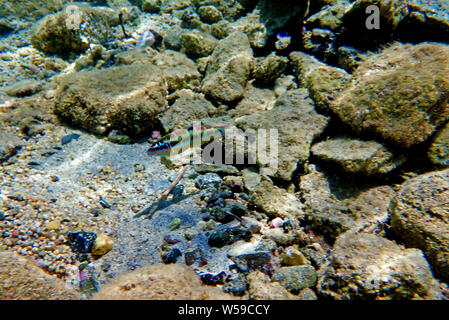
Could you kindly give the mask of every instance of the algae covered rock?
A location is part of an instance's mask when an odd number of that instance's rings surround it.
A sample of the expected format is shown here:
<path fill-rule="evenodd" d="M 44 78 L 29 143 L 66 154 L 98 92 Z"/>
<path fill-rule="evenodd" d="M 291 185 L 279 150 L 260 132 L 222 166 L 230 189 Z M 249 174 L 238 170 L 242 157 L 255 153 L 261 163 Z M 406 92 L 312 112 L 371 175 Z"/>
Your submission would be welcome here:
<path fill-rule="evenodd" d="M 301 176 L 299 186 L 304 203 L 303 208 L 306 220 L 318 230 L 320 230 L 327 235 L 331 239 L 348 230 L 353 229 L 359 231 L 374 232 L 383 230 L 384 223 L 388 221 L 389 217 L 388 210 L 390 203 L 390 199 L 394 196 L 394 192 L 392 188 L 388 186 L 376 186 L 366 185 L 357 178 L 341 177 L 335 174 L 324 172 L 321 168 L 311 165 L 307 167 L 308 173 Z"/>
<path fill-rule="evenodd" d="M 202 21 L 208 23 L 215 23 L 219 21 L 223 18 L 223 16 L 219 10 L 215 7 L 210 5 L 206 6 L 202 6 L 198 8 L 198 13 Z"/>
<path fill-rule="evenodd" d="M 7 160 L 8 159 L 15 154 L 21 148 L 23 144 L 20 138 L 12 134 L 12 133 L 0 131 L 0 163 Z"/>
<path fill-rule="evenodd" d="M 150 131 L 156 120 L 156 116 L 160 113 L 165 106 L 166 102 L 167 89 L 159 69 L 149 64 L 135 64 L 90 71 L 82 71 L 62 78 L 55 101 L 55 113 L 63 120 L 97 134 L 105 134 L 108 130 L 117 129 L 128 135 L 141 135 Z"/>
<path fill-rule="evenodd" d="M 324 130 L 327 125 L 328 118 L 315 112 L 312 101 L 308 96 L 305 90 L 298 89 L 287 91 L 277 99 L 272 109 L 241 117 L 235 120 L 238 127 L 247 130 L 248 128 L 256 130 L 262 128 L 273 129 L 277 129 L 278 133 L 278 168 L 276 172 L 269 175 L 280 178 L 284 180 L 290 180 L 293 173 L 299 165 L 303 164 L 309 158 L 310 146 L 313 139 Z"/>
<path fill-rule="evenodd" d="M 255 61 L 253 71 L 253 77 L 259 82 L 268 85 L 273 83 L 286 69 L 288 65 L 288 59 L 284 57 L 280 57 L 273 53 L 272 53 L 266 57 L 260 58 L 256 58 Z"/>
<path fill-rule="evenodd" d="M 424 174 L 405 182 L 392 202 L 391 215 L 391 220 L 394 231 L 401 237 L 408 246 L 419 248 L 424 252 L 432 267 L 436 274 L 445 279 L 449 279 L 449 170 L 443 170 Z"/>
<path fill-rule="evenodd" d="M 358 139 L 340 138 L 335 138 L 320 142 L 312 146 L 312 154 L 317 157 L 323 160 L 336 162 L 343 167 L 345 171 L 353 173 L 362 173 L 368 175 L 387 173 L 394 169 L 405 161 L 405 157 L 399 157 L 395 155 L 380 143 L 373 141 L 363 141 Z"/>
<path fill-rule="evenodd" d="M 202 84 L 202 92 L 210 96 L 214 99 L 227 102 L 233 101 L 242 97 L 244 93 L 245 87 L 250 75 L 252 56 L 252 51 L 247 36 L 241 32 L 233 32 L 227 37 L 219 42 L 212 55 L 206 70 L 206 75 Z"/>
<path fill-rule="evenodd" d="M 190 59 L 184 54 L 170 50 L 165 50 L 165 51 L 156 55 L 153 59 L 153 64 L 159 67 L 163 74 L 169 90 L 176 90 L 184 88 L 194 87 L 195 85 L 199 85 L 201 76 L 197 69 L 195 62 Z"/>
<path fill-rule="evenodd" d="M 436 134 L 430 147 L 428 153 L 429 158 L 434 164 L 447 167 L 449 166 L 449 123 L 444 127 Z"/>
<path fill-rule="evenodd" d="M 318 109 L 327 110 L 329 109 L 329 104 L 335 97 L 335 96 L 347 86 L 352 77 L 345 70 L 327 65 L 319 61 L 314 57 L 302 52 L 292 52 L 289 56 L 292 66 L 299 83 L 303 86 L 309 89 L 310 95 L 315 102 Z"/>
<path fill-rule="evenodd" d="M 387 239 L 370 234 L 347 232 L 339 237 L 335 243 L 329 263 L 321 269 L 317 288 L 320 294 L 338 300 L 371 299 L 388 299 L 392 300 L 405 299 L 435 299 L 439 297 L 439 289 L 436 281 L 433 277 L 429 266 L 421 251 L 417 249 L 404 249 Z"/>
<path fill-rule="evenodd" d="M 278 282 L 289 291 L 297 292 L 302 289 L 314 286 L 317 280 L 317 275 L 316 271 L 312 266 L 306 265 L 300 266 L 294 266 L 282 267 L 275 271 L 272 278 L 272 281 Z"/>
<path fill-rule="evenodd" d="M 196 30 L 193 30 L 182 33 L 180 37 L 180 42 L 184 52 L 189 56 L 193 58 L 203 57 L 208 56 L 212 53 L 217 45 L 218 41 L 214 37 L 207 33 Z"/>
<path fill-rule="evenodd" d="M 243 98 L 239 102 L 235 108 L 228 111 L 228 114 L 235 118 L 242 117 L 240 116 L 250 115 L 256 112 L 263 111 L 271 109 L 274 104 L 275 100 L 275 95 L 272 91 L 268 89 L 258 88 L 252 85 L 253 84 L 248 84 L 245 91 Z"/>
<path fill-rule="evenodd" d="M 187 128 L 193 125 L 194 121 L 198 121 L 203 118 L 207 118 L 215 112 L 216 108 L 209 101 L 205 99 L 203 94 L 195 93 L 190 90 L 184 89 L 176 92 L 177 98 L 173 105 L 171 105 L 161 118 L 161 122 L 164 128 L 167 132 L 181 128 Z"/>
<path fill-rule="evenodd" d="M 249 298 L 256 300 L 299 300 L 296 296 L 290 293 L 282 286 L 277 282 L 271 282 L 270 278 L 262 272 L 258 271 L 252 271 L 247 277 L 249 284 Z"/>
<path fill-rule="evenodd" d="M 251 191 L 250 196 L 253 203 L 263 211 L 273 216 L 286 217 L 303 217 L 302 205 L 298 198 L 295 194 L 290 193 L 283 189 L 276 186 L 268 179 L 263 177 L 260 183 Z"/>
<path fill-rule="evenodd" d="M 87 4 L 70 4 L 58 13 L 45 17 L 39 24 L 31 37 L 31 42 L 34 47 L 47 54 L 57 54 L 63 57 L 67 57 L 71 54 L 78 54 L 82 53 L 88 48 L 90 44 L 104 44 L 113 39 L 113 27 L 119 24 L 118 12 L 108 7 L 92 7 Z M 121 11 L 125 21 L 136 18 L 136 13 L 130 9 Z"/>
<path fill-rule="evenodd" d="M 449 83 L 447 76 L 449 72 L 449 46 L 441 44 L 429 43 L 424 43 L 417 45 L 404 45 L 398 44 L 386 49 L 382 52 L 363 62 L 355 72 L 355 79 L 345 90 L 340 92 L 330 107 L 340 118 L 344 122 L 348 124 L 357 132 L 369 132 L 374 133 L 384 139 L 406 148 L 422 142 L 429 138 L 435 130 L 449 118 L 449 105 L 448 101 Z"/>

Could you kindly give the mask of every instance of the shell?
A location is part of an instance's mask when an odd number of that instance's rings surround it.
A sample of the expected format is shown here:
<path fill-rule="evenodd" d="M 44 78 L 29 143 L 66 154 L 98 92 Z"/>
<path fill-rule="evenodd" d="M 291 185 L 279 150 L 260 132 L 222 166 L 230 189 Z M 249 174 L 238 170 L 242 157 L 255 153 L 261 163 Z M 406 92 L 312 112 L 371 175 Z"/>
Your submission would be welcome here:
<path fill-rule="evenodd" d="M 113 246 L 113 242 L 111 238 L 106 235 L 102 234 L 103 235 L 98 235 L 94 243 L 92 250 L 92 254 L 95 255 L 100 256 L 104 255 L 109 252 L 112 248 Z"/>

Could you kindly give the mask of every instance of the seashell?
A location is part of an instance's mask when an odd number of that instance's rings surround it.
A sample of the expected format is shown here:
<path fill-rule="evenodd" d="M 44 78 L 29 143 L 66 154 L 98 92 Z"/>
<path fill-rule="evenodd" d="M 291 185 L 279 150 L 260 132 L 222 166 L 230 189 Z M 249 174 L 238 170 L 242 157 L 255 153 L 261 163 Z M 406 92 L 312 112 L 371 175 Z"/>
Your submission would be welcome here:
<path fill-rule="evenodd" d="M 94 243 L 92 250 L 92 254 L 95 255 L 100 256 L 104 255 L 109 252 L 112 248 L 113 246 L 113 242 L 111 238 L 106 235 L 102 234 L 98 235 Z"/>

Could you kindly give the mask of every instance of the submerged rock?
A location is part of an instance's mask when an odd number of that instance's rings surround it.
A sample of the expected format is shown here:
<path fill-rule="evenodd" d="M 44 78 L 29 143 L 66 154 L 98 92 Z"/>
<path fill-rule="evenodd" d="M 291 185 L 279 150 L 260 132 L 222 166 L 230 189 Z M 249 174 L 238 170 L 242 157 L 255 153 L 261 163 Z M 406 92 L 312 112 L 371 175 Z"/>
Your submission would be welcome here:
<path fill-rule="evenodd" d="M 345 171 L 353 173 L 362 173 L 367 175 L 380 174 L 384 174 L 389 172 L 394 169 L 405 161 L 405 157 L 396 156 L 380 143 L 373 141 L 363 141 L 358 139 L 340 138 L 335 138 L 320 142 L 312 146 L 312 154 L 323 160 L 336 162 L 343 167 Z"/>
<path fill-rule="evenodd" d="M 431 270 L 421 251 L 417 249 L 403 249 L 390 240 L 369 234 L 348 232 L 338 238 L 333 249 L 331 259 L 327 266 L 320 270 L 320 275 L 318 285 L 318 290 L 320 294 L 339 300 L 368 299 L 434 299 L 439 297 L 439 289 L 437 283 L 433 277 Z"/>
<path fill-rule="evenodd" d="M 314 166 L 308 166 L 309 173 L 300 178 L 299 187 L 304 201 L 303 210 L 307 220 L 330 238 L 334 238 L 338 235 L 350 229 L 360 230 L 381 231 L 384 223 L 388 220 L 389 216 L 388 211 L 390 200 L 394 195 L 393 189 L 388 186 L 376 186 L 364 185 L 360 180 L 356 181 L 328 173 L 326 173 L 321 169 Z"/>
<path fill-rule="evenodd" d="M 247 277 L 249 285 L 249 295 L 250 299 L 259 300 L 299 300 L 296 296 L 288 292 L 282 285 L 277 282 L 271 282 L 270 278 L 265 274 L 259 271 L 252 271 Z"/>
<path fill-rule="evenodd" d="M 19 138 L 11 133 L 7 132 L 0 131 L 0 163 L 7 160 L 11 157 L 16 154 L 17 151 L 21 148 L 23 144 Z"/>
<path fill-rule="evenodd" d="M 406 148 L 422 142 L 429 138 L 435 130 L 449 118 L 449 105 L 448 100 L 449 82 L 446 76 L 449 72 L 449 46 L 441 44 L 424 43 L 417 45 L 395 45 L 372 57 L 361 64 L 355 73 L 353 82 L 345 90 L 340 92 L 330 107 L 340 118 L 344 122 L 348 124 L 357 132 L 373 132 L 384 139 Z"/>
<path fill-rule="evenodd" d="M 391 220 L 394 231 L 403 239 L 408 246 L 415 247 L 423 250 L 433 269 L 437 275 L 448 281 L 449 277 L 449 170 L 443 170 L 424 174 L 405 182 L 392 202 L 391 213 Z"/>
<path fill-rule="evenodd" d="M 236 31 L 232 33 L 227 37 L 219 42 L 210 58 L 206 71 L 206 75 L 202 84 L 202 92 L 216 100 L 228 102 L 241 98 L 243 96 L 245 87 L 250 75 L 252 56 L 252 50 L 250 46 L 248 38 L 244 33 Z"/>
<path fill-rule="evenodd" d="M 235 120 L 237 126 L 245 130 L 252 129 L 256 130 L 261 128 L 266 129 L 277 129 L 278 133 L 278 168 L 274 172 L 270 172 L 269 175 L 284 180 L 290 180 L 293 173 L 299 165 L 303 164 L 309 157 L 310 145 L 314 138 L 324 130 L 327 125 L 328 118 L 315 112 L 312 101 L 304 90 L 298 89 L 287 91 L 277 99 L 272 109 L 241 117 Z"/>
<path fill-rule="evenodd" d="M 317 274 L 315 270 L 312 266 L 306 265 L 300 266 L 294 266 L 282 267 L 275 271 L 272 278 L 272 281 L 278 282 L 284 287 L 288 290 L 292 292 L 297 292 L 302 289 L 314 286 L 317 280 Z"/>
<path fill-rule="evenodd" d="M 156 123 L 156 117 L 162 110 L 166 103 L 167 89 L 158 69 L 150 64 L 135 64 L 92 71 L 83 71 L 69 75 L 61 79 L 56 99 L 55 112 L 61 119 L 69 123 L 98 134 L 103 134 L 112 129 L 117 129 L 128 135 L 141 135 L 150 130 L 152 125 Z M 98 90 L 101 86 L 102 90 Z"/>
<path fill-rule="evenodd" d="M 435 164 L 441 166 L 449 167 L 449 123 L 444 127 L 436 134 L 430 147 L 428 153 L 429 159 Z"/>
<path fill-rule="evenodd" d="M 226 227 L 221 229 L 213 231 L 209 237 L 208 242 L 211 247 L 216 247 L 220 248 L 226 245 L 231 244 L 239 240 L 243 240 L 248 241 L 251 237 L 251 231 L 244 227 Z"/>

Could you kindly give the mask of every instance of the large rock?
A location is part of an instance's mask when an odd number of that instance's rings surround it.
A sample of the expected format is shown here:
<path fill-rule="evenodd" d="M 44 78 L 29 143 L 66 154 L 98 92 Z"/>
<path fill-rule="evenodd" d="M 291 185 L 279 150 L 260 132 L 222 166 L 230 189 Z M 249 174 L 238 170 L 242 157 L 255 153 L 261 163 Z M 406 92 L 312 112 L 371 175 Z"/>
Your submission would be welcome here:
<path fill-rule="evenodd" d="M 166 104 L 167 89 L 159 69 L 149 64 L 135 64 L 108 68 L 99 70 L 78 72 L 61 79 L 56 98 L 55 112 L 60 118 L 69 123 L 95 133 L 104 135 L 108 130 L 117 129 L 129 135 L 141 135 L 150 131 L 158 115 Z"/>
<path fill-rule="evenodd" d="M 329 110 L 329 104 L 335 97 L 338 93 L 346 87 L 352 77 L 345 70 L 327 65 L 321 62 L 314 57 L 302 52 L 292 52 L 289 56 L 292 66 L 299 83 L 303 86 L 309 89 L 310 95 L 315 102 L 317 107 L 322 110 Z"/>
<path fill-rule="evenodd" d="M 216 100 L 228 102 L 241 98 L 243 96 L 246 84 L 250 75 L 252 58 L 252 50 L 248 38 L 244 33 L 236 31 L 232 33 L 227 37 L 219 42 L 212 54 L 206 70 L 206 75 L 202 84 L 202 91 Z"/>
<path fill-rule="evenodd" d="M 336 162 L 343 167 L 344 170 L 351 173 L 362 173 L 368 175 L 387 173 L 394 169 L 405 161 L 405 157 L 401 157 L 394 154 L 381 144 L 375 141 L 363 141 L 358 139 L 340 138 L 335 138 L 320 142 L 312 146 L 312 154 L 317 157 L 323 160 Z"/>
<path fill-rule="evenodd" d="M 277 99 L 272 109 L 256 113 L 236 119 L 236 125 L 244 130 L 251 129 L 257 130 L 261 128 L 268 129 L 277 129 L 278 133 L 278 170 L 272 176 L 286 180 L 290 180 L 293 173 L 298 165 L 305 163 L 309 157 L 311 143 L 315 137 L 321 133 L 325 128 L 328 122 L 328 118 L 315 112 L 312 101 L 308 96 L 305 90 L 289 90 Z"/>
<path fill-rule="evenodd" d="M 410 180 L 403 184 L 400 190 L 392 203 L 391 215 L 392 225 L 395 232 L 398 233 L 408 246 L 415 247 L 423 250 L 432 267 L 436 274 L 447 280 L 449 279 L 449 169 L 443 171 L 433 172 L 419 176 Z"/>
<path fill-rule="evenodd" d="M 22 147 L 22 143 L 19 137 L 16 136 L 11 133 L 7 132 L 0 131 L 0 163 L 7 160 L 8 159 L 15 154 Z"/>
<path fill-rule="evenodd" d="M 355 73 L 354 81 L 348 88 L 340 93 L 330 107 L 340 118 L 344 122 L 348 124 L 357 132 L 371 132 L 402 147 L 409 147 L 422 142 L 429 138 L 435 130 L 449 118 L 449 81 L 447 77 L 449 70 L 449 46 L 441 44 L 424 43 L 417 45 L 395 45 L 372 57 L 361 64 Z"/>
<path fill-rule="evenodd" d="M 5 300 L 79 300 L 80 296 L 78 292 L 74 287 L 70 287 L 63 281 L 54 276 L 47 274 L 31 260 L 20 256 L 16 253 L 10 251 L 0 252 L 0 299 Z"/>
<path fill-rule="evenodd" d="M 252 203 L 265 212 L 271 215 L 279 217 L 303 217 L 302 203 L 296 195 L 274 185 L 269 179 L 262 177 L 261 181 L 250 193 Z"/>
<path fill-rule="evenodd" d="M 449 123 L 444 127 L 436 134 L 430 147 L 428 153 L 429 158 L 434 164 L 442 166 L 449 167 Z"/>
<path fill-rule="evenodd" d="M 309 165 L 307 174 L 301 176 L 299 186 L 304 203 L 303 208 L 306 218 L 310 223 L 325 234 L 331 239 L 348 230 L 353 229 L 357 231 L 365 230 L 367 232 L 382 231 L 384 223 L 389 219 L 388 208 L 390 203 L 390 199 L 394 196 L 394 192 L 392 188 L 388 186 L 372 186 L 364 184 L 360 179 L 355 178 L 343 177 L 326 173 L 313 165 Z"/>
<path fill-rule="evenodd" d="M 439 298 L 439 289 L 428 264 L 421 251 L 417 249 L 404 249 L 387 239 L 370 234 L 349 232 L 340 236 L 335 243 L 329 263 L 321 269 L 317 287 L 320 294 L 337 300 L 372 299 L 391 299 L 395 300 L 402 299 L 432 299 Z"/>

